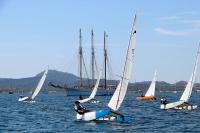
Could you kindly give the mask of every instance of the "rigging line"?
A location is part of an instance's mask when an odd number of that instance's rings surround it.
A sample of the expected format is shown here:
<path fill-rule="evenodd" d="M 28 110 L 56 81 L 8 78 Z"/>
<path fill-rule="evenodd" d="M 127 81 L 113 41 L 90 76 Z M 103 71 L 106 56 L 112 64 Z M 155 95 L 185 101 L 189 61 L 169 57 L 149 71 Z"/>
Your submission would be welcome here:
<path fill-rule="evenodd" d="M 198 56 L 199 56 L 199 47 L 198 47 L 197 55 L 196 55 L 195 65 L 194 65 L 193 74 L 192 74 L 192 81 L 190 81 L 192 85 L 194 82 L 193 80 L 194 80 L 195 76 L 194 74 L 195 74 L 195 72 L 197 68 L 196 67 L 197 67 L 197 60 L 198 60 Z M 191 91 L 192 91 L 192 86 L 190 86 L 190 91 L 189 91 L 189 94 L 191 94 Z M 200 45 L 199 45 L 200 46 Z"/>
<path fill-rule="evenodd" d="M 197 65 L 200 52 L 199 49 L 200 51 L 200 44 L 199 44 L 196 56 L 195 60 L 196 58 L 195 63 L 193 70 L 192 77 L 192 81 L 190 81 L 192 85 L 194 82 L 193 80 L 195 80 L 195 75 L 194 75 L 197 68 Z M 192 91 L 192 87 L 194 86 L 190 86 L 190 90 L 189 93 L 191 96 Z"/>
<path fill-rule="evenodd" d="M 129 49 L 131 45 L 130 46 L 132 36 L 136 34 L 136 30 L 133 32 L 135 21 L 136 23 L 136 17 L 135 15 L 133 26 L 131 32 L 131 34 L 129 40 L 129 44 L 126 56 L 126 59 L 124 67 L 123 75 L 120 87 L 118 98 L 116 106 L 116 109 L 119 103 L 119 99 L 121 92 L 122 87 L 122 83 L 124 78 L 123 79 L 126 69 L 125 65 L 126 66 L 127 65 L 127 61 L 128 57 Z M 134 49 L 132 49 L 132 53 L 134 56 Z"/>
<path fill-rule="evenodd" d="M 93 83 L 92 83 L 94 86 L 94 79 L 95 75 L 94 64 L 95 57 L 94 44 L 94 34 L 92 29 L 91 32 L 91 72 L 90 70 L 91 74 L 91 78 Z"/>
<path fill-rule="evenodd" d="M 87 71 L 85 62 L 84 58 L 82 58 L 85 71 L 86 75 L 86 77 L 88 80 L 88 85 L 90 85 L 89 76 Z"/>
<path fill-rule="evenodd" d="M 109 77 L 111 79 L 114 77 L 113 74 L 114 76 L 111 65 L 109 60 L 107 60 L 107 62 L 108 66 L 107 64 Z"/>
<path fill-rule="evenodd" d="M 107 89 L 107 81 L 106 80 L 107 76 L 107 72 L 106 68 L 107 64 L 107 55 L 106 42 L 106 35 L 107 37 L 105 30 L 104 33 L 104 75 L 105 77 L 104 78 L 105 90 Z"/>
<path fill-rule="evenodd" d="M 80 82 L 80 86 L 82 86 L 82 70 L 83 56 L 82 43 L 82 38 L 81 29 L 79 29 L 79 70 Z"/>
<path fill-rule="evenodd" d="M 108 70 L 109 78 L 111 79 L 112 76 L 113 78 L 113 73 L 110 61 L 110 60 L 109 56 L 110 58 L 109 53 L 108 51 L 110 51 L 108 46 L 107 48 L 106 46 L 106 61 Z M 108 43 L 108 34 L 106 37 L 106 43 Z"/>
<path fill-rule="evenodd" d="M 99 73 L 99 70 L 96 59 L 95 57 L 95 68 L 97 73 Z"/>
<path fill-rule="evenodd" d="M 36 87 L 32 90 L 31 94 L 32 96 L 35 90 L 36 90 L 39 83 L 45 72 L 44 70 L 41 74 L 41 77 L 37 78 L 39 79 L 37 82 Z"/>
<path fill-rule="evenodd" d="M 117 108 L 117 107 L 119 103 L 119 99 L 121 92 L 122 87 L 122 83 L 124 80 L 125 79 L 124 76 L 126 69 L 126 68 L 125 66 L 124 68 L 124 69 L 121 83 L 118 97 L 116 108 Z M 127 55 L 128 57 L 128 52 L 130 51 L 127 51 L 126 59 L 128 58 Z M 126 67 L 128 60 L 125 61 L 125 65 Z M 134 56 L 134 49 L 132 49 L 132 53 Z M 128 50 L 130 48 L 130 44 L 129 43 Z M 136 33 L 135 31 L 133 34 Z M 131 39 L 131 38 L 130 37 L 130 39 Z"/>

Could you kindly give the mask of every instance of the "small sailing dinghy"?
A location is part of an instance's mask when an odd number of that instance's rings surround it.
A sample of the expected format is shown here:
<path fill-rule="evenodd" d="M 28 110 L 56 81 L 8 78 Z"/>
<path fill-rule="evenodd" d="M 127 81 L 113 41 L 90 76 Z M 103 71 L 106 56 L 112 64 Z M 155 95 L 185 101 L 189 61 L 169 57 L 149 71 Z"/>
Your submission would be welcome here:
<path fill-rule="evenodd" d="M 131 118 L 123 115 L 118 111 L 125 97 L 125 93 L 126 94 L 129 81 L 131 74 L 133 60 L 135 47 L 136 33 L 136 14 L 135 16 L 131 32 L 129 42 L 129 44 L 126 57 L 124 68 L 123 75 L 112 97 L 107 106 L 103 109 L 95 111 L 96 110 L 92 111 L 88 110 L 82 106 L 81 106 L 80 102 L 76 101 L 75 104 L 75 110 L 77 113 L 77 119 L 80 120 L 86 121 L 99 120 L 107 121 L 124 122 L 130 122 Z"/>
<path fill-rule="evenodd" d="M 102 70 L 101 72 L 100 70 L 99 75 L 99 76 L 94 87 L 92 92 L 89 97 L 81 100 L 78 100 L 78 102 L 83 103 L 89 102 L 92 103 L 99 103 L 99 101 L 95 99 L 95 98 L 99 84 L 101 77 Z"/>
<path fill-rule="evenodd" d="M 20 96 L 20 99 L 19 97 L 18 101 L 23 102 L 30 103 L 34 103 L 35 101 L 34 100 L 36 96 L 37 96 L 41 89 L 45 81 L 48 71 L 48 69 L 46 70 L 45 71 L 37 86 L 34 90 L 33 89 L 32 96 L 31 97 L 25 96 L 26 97 Z"/>
<path fill-rule="evenodd" d="M 197 69 L 198 62 L 199 58 L 200 50 L 200 43 L 198 47 L 198 48 L 195 62 L 191 77 L 190 76 L 190 80 L 189 80 L 185 89 L 179 101 L 171 103 L 169 103 L 163 98 L 161 99 L 161 103 L 160 108 L 163 109 L 169 109 L 173 108 L 174 109 L 178 109 L 182 110 L 183 109 L 188 110 L 192 110 L 197 108 L 197 105 L 193 105 L 189 103 L 188 102 L 192 92 L 192 88 L 193 88 L 196 77 Z"/>
<path fill-rule="evenodd" d="M 150 86 L 145 95 L 142 95 L 135 98 L 138 100 L 156 100 L 155 93 L 156 82 L 157 72 L 155 71 L 153 79 Z"/>

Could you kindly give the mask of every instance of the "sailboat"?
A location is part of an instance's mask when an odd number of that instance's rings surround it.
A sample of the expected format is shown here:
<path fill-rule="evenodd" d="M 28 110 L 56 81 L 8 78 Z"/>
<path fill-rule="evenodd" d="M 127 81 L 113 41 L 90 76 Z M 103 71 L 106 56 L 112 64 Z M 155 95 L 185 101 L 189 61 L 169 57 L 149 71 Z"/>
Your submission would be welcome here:
<path fill-rule="evenodd" d="M 30 96 L 32 97 L 24 96 L 26 97 L 20 96 L 21 97 L 17 100 L 21 102 L 33 103 L 36 101 L 34 100 L 36 96 L 37 96 L 41 89 L 45 81 L 48 71 L 48 69 L 46 70 L 45 71 L 37 86 L 33 91 L 32 95 Z"/>
<path fill-rule="evenodd" d="M 171 103 L 169 103 L 163 98 L 161 99 L 161 103 L 160 108 L 163 109 L 171 109 L 171 108 L 175 109 L 179 109 L 192 110 L 197 108 L 197 105 L 193 105 L 189 103 L 188 102 L 192 92 L 192 88 L 193 88 L 196 77 L 197 71 L 197 67 L 199 58 L 200 50 L 200 43 L 198 47 L 198 48 L 195 62 L 193 70 L 191 76 L 183 93 L 179 101 Z"/>
<path fill-rule="evenodd" d="M 156 69 L 154 75 L 154 76 L 150 86 L 145 95 L 139 96 L 135 98 L 138 100 L 156 100 L 155 96 L 155 92 L 156 82 L 157 74 Z"/>
<path fill-rule="evenodd" d="M 99 103 L 99 101 L 95 99 L 95 98 L 99 84 L 101 77 L 101 72 L 100 70 L 99 76 L 94 87 L 92 92 L 89 97 L 81 100 L 78 100 L 78 102 L 83 103 L 89 102 L 92 103 Z"/>
<path fill-rule="evenodd" d="M 121 79 L 114 93 L 107 106 L 103 109 L 98 110 L 96 111 L 92 111 L 88 110 L 80 105 L 80 102 L 76 101 L 75 104 L 75 109 L 77 113 L 77 119 L 80 120 L 86 121 L 99 120 L 107 121 L 126 122 L 130 122 L 131 118 L 123 115 L 118 111 L 125 97 L 127 90 L 129 81 L 131 74 L 132 67 L 134 55 L 135 48 L 136 34 L 136 14 L 135 16 L 131 32 L 129 42 L 129 44 L 126 57 L 123 74 Z"/>

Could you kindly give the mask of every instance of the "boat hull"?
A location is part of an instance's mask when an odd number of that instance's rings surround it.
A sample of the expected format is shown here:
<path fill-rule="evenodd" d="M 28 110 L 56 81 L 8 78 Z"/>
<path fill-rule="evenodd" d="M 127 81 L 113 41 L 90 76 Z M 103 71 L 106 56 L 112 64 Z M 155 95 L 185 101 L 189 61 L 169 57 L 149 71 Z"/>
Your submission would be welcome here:
<path fill-rule="evenodd" d="M 19 102 L 30 103 L 35 103 L 35 101 L 28 97 L 22 97 L 18 99 Z"/>
<path fill-rule="evenodd" d="M 17 100 L 21 102 L 28 100 L 30 98 L 28 97 L 22 97 Z"/>
<path fill-rule="evenodd" d="M 139 96 L 135 98 L 138 100 L 155 100 L 157 99 L 153 96 Z"/>
<path fill-rule="evenodd" d="M 82 114 L 77 113 L 77 120 L 90 121 L 98 119 L 108 114 L 109 114 L 110 110 L 111 109 L 104 109 L 97 111 L 93 111 Z"/>
<path fill-rule="evenodd" d="M 123 123 L 127 123 L 131 122 L 131 118 L 127 116 L 117 115 L 115 114 L 113 115 L 111 110 L 109 109 L 104 109 L 97 111 L 93 111 L 82 114 L 78 114 L 77 112 L 77 120 L 88 121 L 111 121 Z"/>
<path fill-rule="evenodd" d="M 95 104 L 101 102 L 95 99 L 92 99 L 88 102 Z"/>
<path fill-rule="evenodd" d="M 166 104 L 162 104 L 160 105 L 160 109 L 166 109 L 164 110 L 169 109 L 173 109 L 178 106 L 184 103 L 184 101 L 179 101 L 175 102 Z"/>
<path fill-rule="evenodd" d="M 179 110 L 193 110 L 197 108 L 197 105 L 185 104 L 184 102 L 183 104 L 175 107 L 174 109 Z"/>
<path fill-rule="evenodd" d="M 127 116 L 123 116 L 123 117 L 119 115 L 115 115 L 117 116 L 105 116 L 95 120 L 100 121 L 109 121 L 113 122 L 126 123 L 130 123 L 131 121 L 131 117 Z"/>

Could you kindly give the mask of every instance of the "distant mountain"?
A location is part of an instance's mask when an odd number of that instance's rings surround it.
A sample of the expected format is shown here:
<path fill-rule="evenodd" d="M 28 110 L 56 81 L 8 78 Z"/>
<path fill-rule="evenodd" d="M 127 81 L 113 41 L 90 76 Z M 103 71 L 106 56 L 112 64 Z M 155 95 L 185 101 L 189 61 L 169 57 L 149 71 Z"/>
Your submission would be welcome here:
<path fill-rule="evenodd" d="M 180 81 L 176 83 L 172 84 L 168 83 L 164 81 L 157 81 L 156 84 L 156 90 L 161 91 L 183 91 L 185 88 L 187 84 L 187 82 L 185 81 Z M 149 88 L 151 81 L 145 81 L 141 82 L 131 83 L 129 85 L 129 89 L 132 90 L 138 91 L 140 90 L 145 91 Z M 200 90 L 200 85 L 199 83 L 195 83 L 194 88 L 192 89 L 196 90 Z"/>
<path fill-rule="evenodd" d="M 72 88 L 79 85 L 79 81 L 80 81 L 79 77 L 76 76 L 72 74 L 65 72 L 58 71 L 54 70 L 49 70 L 48 75 L 43 87 L 42 91 L 63 91 L 63 89 L 55 88 L 54 88 L 50 86 L 49 85 L 50 82 L 53 83 L 70 88 Z M 43 72 L 40 73 L 32 77 L 16 79 L 2 78 L 0 78 L 0 91 L 29 91 L 37 86 L 37 84 L 43 74 Z M 162 81 L 158 81 L 156 84 L 156 89 L 162 91 L 176 91 L 183 90 L 185 87 L 187 83 L 188 82 L 182 81 L 180 81 L 174 84 L 172 84 Z M 140 90 L 145 91 L 147 90 L 151 82 L 152 81 L 145 81 L 141 82 L 131 83 L 129 85 L 129 90 L 136 91 Z M 107 84 L 110 85 L 117 85 L 119 81 L 115 80 L 109 80 Z M 196 85 L 195 83 L 194 89 L 196 89 L 200 90 L 200 85 L 198 82 Z M 83 84 L 86 85 L 88 84 L 88 80 L 89 81 L 91 85 L 91 80 L 85 79 L 84 80 Z M 100 85 L 103 89 L 104 84 L 104 80 L 102 79 L 100 83 Z"/>
<path fill-rule="evenodd" d="M 43 72 L 40 73 L 33 77 L 23 78 L 18 79 L 0 78 L 0 91 L 29 91 L 37 86 L 37 84 L 43 74 Z M 78 77 L 72 74 L 64 72 L 62 72 L 54 70 L 49 70 L 47 77 L 44 84 L 44 89 L 53 90 L 59 90 L 48 86 L 49 82 L 51 82 L 62 85 L 69 84 L 67 85 L 75 84 L 79 79 Z"/>

